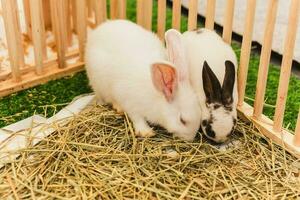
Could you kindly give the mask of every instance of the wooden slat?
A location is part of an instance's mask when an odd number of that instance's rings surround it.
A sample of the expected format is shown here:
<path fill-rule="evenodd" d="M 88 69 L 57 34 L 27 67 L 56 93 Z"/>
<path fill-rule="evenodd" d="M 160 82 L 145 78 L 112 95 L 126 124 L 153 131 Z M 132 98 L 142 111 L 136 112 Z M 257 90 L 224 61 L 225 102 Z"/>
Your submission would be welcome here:
<path fill-rule="evenodd" d="M 65 27 L 66 25 L 67 39 L 67 45 L 70 46 L 72 45 L 72 34 L 71 21 L 71 17 L 70 2 L 72 0 L 64 0 L 66 1 L 64 5 L 64 6 L 65 11 L 64 12 L 66 20 L 66 24 Z"/>
<path fill-rule="evenodd" d="M 51 7 L 51 11 L 52 21 L 55 33 L 55 39 L 57 47 L 58 61 L 58 65 L 61 69 L 62 68 L 66 67 L 66 59 L 65 57 L 67 49 L 67 34 L 65 24 L 66 26 L 67 21 L 65 17 L 65 5 L 63 5 L 67 2 L 64 0 L 51 0 L 50 3 Z"/>
<path fill-rule="evenodd" d="M 225 10 L 224 26 L 223 31 L 223 39 L 226 43 L 230 44 L 231 43 L 232 33 L 233 18 L 234 14 L 234 10 L 235 0 L 227 0 L 227 2 Z"/>
<path fill-rule="evenodd" d="M 300 110 L 299 110 L 297 122 L 296 126 L 294 139 L 294 143 L 296 146 L 300 147 Z"/>
<path fill-rule="evenodd" d="M 48 29 L 50 30 L 52 25 L 51 18 L 51 16 L 50 11 L 51 13 L 50 6 L 50 0 L 42 0 L 43 12 L 44 21 L 45 29 L 48 30 Z"/>
<path fill-rule="evenodd" d="M 277 131 L 281 131 L 283 122 L 285 107 L 287 97 L 289 81 L 290 77 L 292 64 L 293 60 L 294 50 L 296 40 L 296 36 L 298 24 L 299 15 L 300 11 L 300 1 L 298 0 L 292 0 L 290 5 L 288 26 L 285 38 L 285 43 L 282 62 L 281 65 L 281 70 L 277 96 L 276 106 L 274 118 L 274 130 Z"/>
<path fill-rule="evenodd" d="M 136 17 L 137 19 L 137 22 L 136 20 L 137 24 L 143 26 L 143 4 L 144 6 L 143 0 L 137 0 L 137 4 L 136 6 L 138 7 L 136 8 L 137 10 L 136 16 L 137 15 Z"/>
<path fill-rule="evenodd" d="M 248 68 L 251 51 L 252 36 L 253 32 L 254 22 L 255 16 L 256 0 L 248 0 L 247 3 L 247 9 L 246 18 L 243 36 L 240 59 L 239 71 L 238 80 L 238 106 L 243 106 L 246 87 L 247 80 Z"/>
<path fill-rule="evenodd" d="M 39 75 L 41 75 L 43 70 L 43 60 L 47 58 L 46 44 L 45 39 L 45 27 L 44 22 L 42 0 L 30 0 L 31 21 L 32 27 L 32 36 L 34 51 L 35 60 L 36 72 Z"/>
<path fill-rule="evenodd" d="M 164 40 L 165 29 L 166 21 L 166 0 L 158 0 L 158 9 L 157 26 L 157 33 L 158 37 L 162 40 Z"/>
<path fill-rule="evenodd" d="M 146 29 L 151 30 L 152 24 L 152 14 L 153 0 L 137 0 L 137 23 L 142 26 Z"/>
<path fill-rule="evenodd" d="M 30 9 L 29 0 L 23 0 L 23 5 L 25 20 L 26 28 L 26 32 L 28 36 L 31 40 L 32 37 L 31 36 L 32 31 L 31 30 L 31 24 Z"/>
<path fill-rule="evenodd" d="M 117 19 L 118 17 L 118 0 L 110 0 L 110 18 L 113 19 Z"/>
<path fill-rule="evenodd" d="M 71 13 L 72 17 L 71 15 L 72 23 L 72 29 L 76 34 L 77 32 L 77 25 L 76 18 L 77 20 L 76 2 L 75 0 L 71 0 Z"/>
<path fill-rule="evenodd" d="M 153 4 L 153 0 L 143 0 L 144 2 L 144 26 L 147 30 L 151 30 L 152 28 L 152 16 Z"/>
<path fill-rule="evenodd" d="M 173 0 L 172 15 L 172 28 L 176 29 L 180 31 L 181 15 L 181 0 Z"/>
<path fill-rule="evenodd" d="M 85 8 L 85 0 L 76 0 L 77 6 L 76 4 L 77 12 L 77 32 L 78 36 L 79 44 L 80 60 L 83 61 L 84 59 L 84 53 L 86 40 L 87 34 L 87 22 L 86 18 L 87 14 L 85 9 L 81 9 L 81 8 Z"/>
<path fill-rule="evenodd" d="M 86 0 L 87 4 L 86 4 L 88 12 L 88 17 L 91 18 L 92 18 L 94 9 L 93 6 L 93 0 Z"/>
<path fill-rule="evenodd" d="M 198 0 L 190 0 L 189 3 L 188 21 L 188 30 L 193 30 L 197 28 L 197 23 L 198 7 Z"/>
<path fill-rule="evenodd" d="M 295 145 L 293 141 L 294 137 L 295 136 L 288 131 L 283 129 L 282 133 L 276 132 L 273 129 L 273 122 L 269 118 L 262 114 L 260 119 L 259 120 L 255 118 L 252 117 L 253 113 L 253 108 L 245 102 L 242 106 L 238 106 L 238 111 L 239 117 L 245 120 L 252 122 L 259 131 L 259 132 L 263 134 L 274 142 L 279 145 L 284 146 L 284 149 L 291 153 L 297 157 L 300 158 L 300 147 Z"/>
<path fill-rule="evenodd" d="M 268 71 L 271 52 L 272 43 L 273 35 L 275 24 L 278 5 L 278 0 L 270 0 L 269 6 L 268 9 L 267 18 L 265 26 L 264 35 L 261 54 L 259 68 L 258 77 L 257 81 L 255 98 L 254 107 L 254 111 L 253 116 L 258 119 L 261 116 L 263 109 L 264 100 L 266 87 Z"/>
<path fill-rule="evenodd" d="M 216 0 L 207 0 L 206 17 L 205 24 L 205 28 L 213 30 L 214 29 L 214 25 L 215 11 Z"/>
<path fill-rule="evenodd" d="M 96 21 L 96 25 L 98 25 L 105 21 L 107 17 L 106 6 L 106 0 L 94 0 L 95 9 Z"/>
<path fill-rule="evenodd" d="M 20 68 L 24 66 L 24 54 L 22 42 L 22 38 L 18 13 L 17 2 L 16 0 L 2 0 L 2 8 L 3 16 L 5 27 L 6 37 L 8 48 L 10 63 L 14 81 L 18 81 L 17 82 L 21 80 L 20 69 Z"/>
<path fill-rule="evenodd" d="M 54 2 L 53 0 L 50 0 L 50 14 L 52 26 L 51 29 L 52 27 L 52 32 L 54 35 L 55 37 L 56 32 L 55 27 L 56 29 L 56 25 L 55 22 L 57 17 L 54 12 L 55 7 Z"/>
<path fill-rule="evenodd" d="M 118 10 L 119 16 L 119 18 L 122 19 L 126 19 L 126 8 L 127 0 L 118 0 L 118 6 L 119 12 Z"/>

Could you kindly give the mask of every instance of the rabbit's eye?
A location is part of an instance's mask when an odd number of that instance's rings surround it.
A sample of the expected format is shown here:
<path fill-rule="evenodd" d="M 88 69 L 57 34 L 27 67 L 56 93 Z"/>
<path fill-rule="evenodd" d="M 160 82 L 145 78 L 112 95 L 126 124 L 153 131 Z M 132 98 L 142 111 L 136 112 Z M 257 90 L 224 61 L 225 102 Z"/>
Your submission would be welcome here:
<path fill-rule="evenodd" d="M 181 116 L 180 118 L 180 122 L 184 125 L 188 124 L 187 123 L 186 120 L 184 120 Z"/>
<path fill-rule="evenodd" d="M 214 109 L 217 109 L 221 107 L 221 105 L 217 104 L 215 104 L 214 107 Z"/>
<path fill-rule="evenodd" d="M 231 111 L 233 110 L 232 105 L 226 105 L 224 106 L 226 110 Z"/>

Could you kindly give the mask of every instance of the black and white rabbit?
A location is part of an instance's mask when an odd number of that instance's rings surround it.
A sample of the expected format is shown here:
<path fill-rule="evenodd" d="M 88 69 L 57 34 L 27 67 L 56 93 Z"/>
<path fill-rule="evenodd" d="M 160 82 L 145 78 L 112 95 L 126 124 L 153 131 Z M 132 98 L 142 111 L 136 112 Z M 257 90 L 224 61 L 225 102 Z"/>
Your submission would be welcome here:
<path fill-rule="evenodd" d="M 105 22 L 90 33 L 88 37 L 86 48 L 86 68 L 88 77 L 91 85 L 98 99 L 104 103 L 111 103 L 116 110 L 126 112 L 130 118 L 134 126 L 136 135 L 144 137 L 149 137 L 155 134 L 146 121 L 160 125 L 179 138 L 190 141 L 194 139 L 200 125 L 200 120 L 201 114 L 196 95 L 188 79 L 188 71 L 180 58 L 172 63 L 168 61 L 165 47 L 156 35 L 131 22 L 124 20 L 114 20 Z M 176 51 L 179 50 L 175 48 L 172 50 Z"/>
<path fill-rule="evenodd" d="M 190 79 L 192 85 L 196 92 L 201 109 L 202 119 L 201 126 L 204 133 L 207 137 L 218 143 L 225 142 L 233 130 L 236 123 L 237 115 L 236 107 L 238 94 L 237 93 L 237 58 L 231 46 L 224 42 L 220 36 L 213 31 L 204 28 L 193 31 L 187 31 L 181 35 L 178 31 L 172 29 L 171 32 L 177 32 L 178 38 L 175 40 L 182 40 L 182 44 L 181 48 L 185 49 L 188 63 L 189 63 Z"/>

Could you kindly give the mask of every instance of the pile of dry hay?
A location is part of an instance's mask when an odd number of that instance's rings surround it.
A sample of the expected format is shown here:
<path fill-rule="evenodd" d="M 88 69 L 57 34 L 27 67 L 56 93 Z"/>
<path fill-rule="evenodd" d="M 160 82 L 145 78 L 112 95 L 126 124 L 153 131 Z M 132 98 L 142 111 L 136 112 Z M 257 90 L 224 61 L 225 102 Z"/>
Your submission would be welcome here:
<path fill-rule="evenodd" d="M 263 198 L 280 199 L 287 199 L 299 198 L 300 193 L 299 160 L 287 153 L 282 149 L 259 134 L 250 126 L 239 121 L 237 129 L 238 133 L 235 139 L 239 142 L 225 150 L 221 150 L 205 141 L 200 136 L 193 144 L 177 140 L 158 129 L 159 134 L 155 137 L 150 139 L 141 139 L 133 137 L 133 131 L 127 117 L 117 114 L 107 106 L 90 107 L 66 126 L 62 128 L 32 148 L 22 150 L 20 158 L 14 163 L 8 164 L 0 170 L 0 199 L 37 199 L 94 199 L 200 199 L 259 199 Z"/>

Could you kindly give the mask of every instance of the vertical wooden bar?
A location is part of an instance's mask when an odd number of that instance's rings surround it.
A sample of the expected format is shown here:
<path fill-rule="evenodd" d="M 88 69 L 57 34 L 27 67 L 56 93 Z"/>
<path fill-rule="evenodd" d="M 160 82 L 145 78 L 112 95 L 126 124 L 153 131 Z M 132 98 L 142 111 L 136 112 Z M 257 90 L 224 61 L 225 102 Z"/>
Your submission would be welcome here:
<path fill-rule="evenodd" d="M 30 5 L 31 16 L 32 32 L 32 39 L 33 43 L 35 60 L 36 72 L 39 75 L 43 74 L 42 73 L 43 67 L 43 60 L 46 59 L 47 55 L 45 40 L 45 28 L 43 14 L 42 9 L 43 11 L 42 0 L 31 0 L 29 1 Z"/>
<path fill-rule="evenodd" d="M 43 11 L 44 23 L 46 31 L 47 29 L 51 29 L 52 24 L 51 22 L 50 7 L 50 0 L 42 0 Z"/>
<path fill-rule="evenodd" d="M 152 24 L 152 9 L 153 1 L 151 0 L 137 0 L 137 23 L 142 26 L 146 29 L 151 30 Z"/>
<path fill-rule="evenodd" d="M 144 26 L 146 29 L 151 31 L 152 29 L 152 16 L 153 4 L 153 0 L 143 0 L 144 2 L 144 8 L 143 6 L 144 14 Z"/>
<path fill-rule="evenodd" d="M 94 1 L 95 9 L 96 21 L 96 25 L 98 25 L 105 21 L 107 17 L 106 6 L 106 0 L 96 0 Z"/>
<path fill-rule="evenodd" d="M 22 43 L 22 38 L 18 13 L 17 2 L 16 0 L 1 0 L 2 6 L 3 17 L 5 26 L 6 37 L 8 48 L 12 74 L 13 78 L 17 82 L 21 80 L 21 77 L 20 68 L 24 66 L 24 53 Z"/>
<path fill-rule="evenodd" d="M 56 17 L 55 13 L 56 13 L 54 9 L 55 9 L 55 2 L 52 0 L 50 0 L 50 12 L 51 16 L 50 14 L 52 25 L 52 32 L 54 35 L 55 38 L 56 36 L 56 32 L 55 27 L 56 29 L 56 25 L 55 23 L 57 15 Z"/>
<path fill-rule="evenodd" d="M 242 43 L 240 59 L 239 71 L 238 80 L 238 96 L 239 94 L 238 101 L 238 105 L 243 106 L 246 87 L 247 80 L 248 68 L 251 51 L 252 36 L 253 32 L 254 22 L 255 16 L 256 0 L 248 0 L 247 3 L 247 10 L 245 24 Z"/>
<path fill-rule="evenodd" d="M 294 139 L 294 143 L 295 145 L 300 147 L 300 108 L 299 110 L 298 116 L 295 132 Z"/>
<path fill-rule="evenodd" d="M 118 17 L 118 0 L 110 0 L 110 18 L 113 19 L 117 19 Z"/>
<path fill-rule="evenodd" d="M 76 9 L 77 15 L 77 30 L 79 43 L 80 59 L 82 62 L 84 59 L 84 52 L 86 40 L 87 34 L 87 26 L 86 15 L 87 17 L 86 9 L 81 9 L 86 7 L 85 2 L 85 0 L 76 0 L 76 4 L 77 11 Z"/>
<path fill-rule="evenodd" d="M 75 0 L 71 0 L 71 11 L 72 17 L 71 15 L 72 21 L 72 29 L 76 34 L 77 32 L 77 21 L 76 23 L 77 15 L 76 6 L 76 2 Z"/>
<path fill-rule="evenodd" d="M 64 10 L 64 12 L 66 20 L 66 24 L 65 27 L 66 25 L 67 39 L 67 45 L 70 46 L 72 45 L 72 30 L 71 25 L 70 4 L 70 0 L 64 0 L 67 2 L 64 5 L 65 12 Z"/>
<path fill-rule="evenodd" d="M 118 0 L 119 16 L 120 19 L 126 19 L 126 10 L 127 6 L 126 8 L 127 0 Z"/>
<path fill-rule="evenodd" d="M 292 0 L 290 5 L 288 26 L 285 38 L 285 43 L 283 55 L 283 59 L 281 65 L 281 70 L 279 83 L 277 97 L 275 113 L 274 118 L 274 125 L 273 127 L 275 131 L 281 131 L 284 117 L 285 106 L 287 97 L 289 81 L 290 77 L 292 64 L 293 60 L 294 48 L 295 47 L 297 28 L 299 19 L 300 7 L 300 1 L 298 0 Z"/>
<path fill-rule="evenodd" d="M 259 119 L 261 116 L 263 109 L 264 100 L 266 87 L 268 71 L 271 52 L 272 43 L 273 35 L 275 24 L 278 5 L 278 0 L 270 0 L 269 6 L 268 9 L 267 18 L 265 26 L 263 43 L 262 48 L 259 67 L 257 83 L 256 88 L 256 92 L 254 106 L 254 110 L 253 114 L 254 118 Z"/>
<path fill-rule="evenodd" d="M 93 6 L 93 0 L 87 0 L 87 7 L 88 13 L 88 17 L 91 18 L 93 17 L 93 9 L 94 11 Z"/>
<path fill-rule="evenodd" d="M 65 17 L 65 5 L 63 5 L 67 2 L 64 0 L 52 0 L 50 1 L 52 21 L 55 33 L 55 37 L 57 48 L 58 62 L 59 68 L 64 68 L 67 66 L 66 64 L 66 60 L 67 40 L 67 35 L 65 26 L 66 26 L 67 21 Z M 82 8 L 81 6 L 81 10 L 83 10 Z"/>
<path fill-rule="evenodd" d="M 197 28 L 197 23 L 198 7 L 198 0 L 190 0 L 189 3 L 188 21 L 188 30 L 193 30 Z"/>
<path fill-rule="evenodd" d="M 158 0 L 158 9 L 157 26 L 157 33 L 158 37 L 162 40 L 164 40 L 165 29 L 166 21 L 166 0 Z"/>
<path fill-rule="evenodd" d="M 31 36 L 32 31 L 31 30 L 31 24 L 30 9 L 29 0 L 23 0 L 23 6 L 25 18 L 26 30 L 26 32 L 28 36 L 31 40 L 32 37 Z"/>
<path fill-rule="evenodd" d="M 143 25 L 143 9 L 144 1 L 142 0 L 137 0 L 137 9 L 136 7 L 137 11 L 136 15 L 137 20 L 137 24 L 141 25 L 142 27 Z"/>
<path fill-rule="evenodd" d="M 172 15 L 172 28 L 176 29 L 180 31 L 181 15 L 181 0 L 173 0 Z"/>
<path fill-rule="evenodd" d="M 216 0 L 207 0 L 206 16 L 205 23 L 205 28 L 213 30 L 214 29 L 214 25 L 215 11 Z"/>
<path fill-rule="evenodd" d="M 231 44 L 232 30 L 233 21 L 234 11 L 235 0 L 227 0 L 226 8 L 225 13 L 224 25 L 223 32 L 223 39 L 226 43 Z"/>

